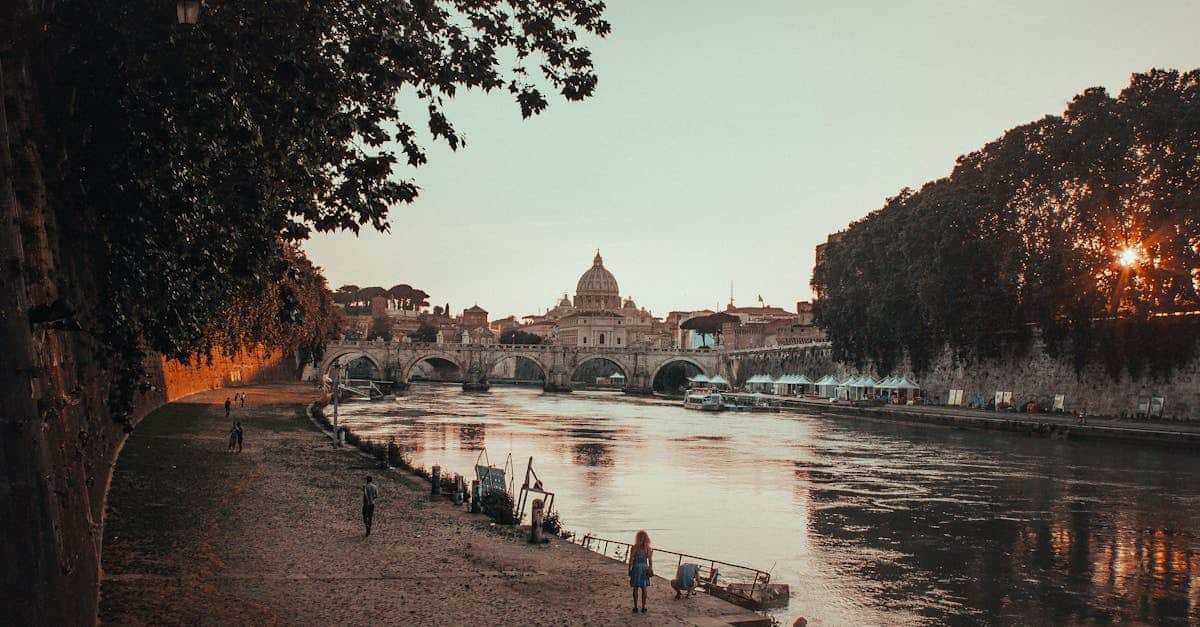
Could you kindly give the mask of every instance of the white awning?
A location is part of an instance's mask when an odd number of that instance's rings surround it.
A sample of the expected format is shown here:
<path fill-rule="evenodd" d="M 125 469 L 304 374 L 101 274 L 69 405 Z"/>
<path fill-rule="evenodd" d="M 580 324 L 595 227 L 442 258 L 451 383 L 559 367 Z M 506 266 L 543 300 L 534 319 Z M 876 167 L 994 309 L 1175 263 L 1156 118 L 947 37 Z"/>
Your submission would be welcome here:
<path fill-rule="evenodd" d="M 917 390 L 921 389 L 919 385 L 909 381 L 906 377 L 902 377 L 901 379 L 894 384 L 897 389 L 908 389 Z"/>
<path fill-rule="evenodd" d="M 622 374 L 618 372 L 616 372 L 609 376 L 610 379 L 625 379 L 626 377 Z"/>
<path fill-rule="evenodd" d="M 774 379 L 768 375 L 754 375 L 745 382 L 748 384 L 761 384 L 759 383 L 771 384 L 776 383 Z"/>
<path fill-rule="evenodd" d="M 690 379 L 688 380 L 695 383 L 707 383 L 712 382 L 710 378 L 703 374 L 698 374 Z"/>
<path fill-rule="evenodd" d="M 728 381 L 719 375 L 718 375 L 711 378 L 710 381 L 711 383 L 719 385 L 728 385 Z"/>
<path fill-rule="evenodd" d="M 780 377 L 776 382 L 777 384 L 796 385 L 809 385 L 813 382 L 803 375 L 785 374 Z"/>
<path fill-rule="evenodd" d="M 830 375 L 826 375 L 817 381 L 815 385 L 822 386 L 831 386 L 842 385 L 837 379 Z"/>

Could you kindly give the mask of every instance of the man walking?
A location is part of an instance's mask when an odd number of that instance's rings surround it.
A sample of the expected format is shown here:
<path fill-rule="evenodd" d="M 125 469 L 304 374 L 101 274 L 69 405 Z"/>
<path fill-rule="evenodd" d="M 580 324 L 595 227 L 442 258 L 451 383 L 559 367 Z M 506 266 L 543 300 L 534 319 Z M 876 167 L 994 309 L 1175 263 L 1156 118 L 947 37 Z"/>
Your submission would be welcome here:
<path fill-rule="evenodd" d="M 363 487 L 363 498 L 362 511 L 363 521 L 365 528 L 365 536 L 369 536 L 371 531 L 373 519 L 374 503 L 378 496 L 378 490 L 371 476 L 366 476 L 366 482 Z"/>
<path fill-rule="evenodd" d="M 235 423 L 235 430 L 237 445 L 237 451 L 238 453 L 242 452 L 243 446 L 243 429 L 239 421 Z"/>
<path fill-rule="evenodd" d="M 228 419 L 231 413 L 231 405 L 232 405 L 230 397 L 226 397 L 224 404 L 225 416 Z"/>

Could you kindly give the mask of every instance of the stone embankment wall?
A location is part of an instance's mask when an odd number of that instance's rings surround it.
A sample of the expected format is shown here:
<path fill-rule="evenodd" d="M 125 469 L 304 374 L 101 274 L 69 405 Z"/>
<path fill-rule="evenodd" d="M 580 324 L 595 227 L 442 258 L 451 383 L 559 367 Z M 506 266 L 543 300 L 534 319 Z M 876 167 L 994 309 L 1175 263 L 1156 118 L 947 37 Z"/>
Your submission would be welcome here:
<path fill-rule="evenodd" d="M 214 352 L 211 359 L 199 357 L 186 364 L 175 360 L 157 356 L 147 358 L 146 365 L 154 389 L 139 398 L 137 419 L 164 403 L 201 391 L 265 380 L 292 379 L 295 375 L 295 359 L 276 352 L 271 352 L 260 346 L 230 356 L 221 351 Z"/>
<path fill-rule="evenodd" d="M 970 402 L 978 393 L 993 399 L 996 391 L 1011 391 L 1014 404 L 1021 405 L 1033 401 L 1049 408 L 1055 395 L 1063 394 L 1067 411 L 1082 410 L 1091 415 L 1117 416 L 1132 415 L 1136 412 L 1138 398 L 1162 397 L 1164 401 L 1162 414 L 1165 419 L 1200 420 L 1200 362 L 1196 361 L 1174 373 L 1169 381 L 1156 381 L 1147 376 L 1135 382 L 1124 372 L 1119 379 L 1114 379 L 1097 366 L 1088 367 L 1078 376 L 1071 364 L 1050 358 L 1036 345 L 1027 357 L 1007 362 L 954 362 L 947 350 L 919 381 L 930 395 L 942 402 L 947 400 L 950 389 L 964 389 L 964 403 Z"/>
<path fill-rule="evenodd" d="M 1071 364 L 1050 358 L 1036 344 L 1025 357 L 1008 361 L 955 361 L 947 348 L 926 373 L 917 376 L 907 367 L 885 375 L 904 375 L 919 383 L 930 397 L 941 403 L 946 403 L 951 389 L 962 389 L 965 405 L 983 394 L 985 403 L 999 391 L 1011 391 L 1013 403 L 1020 406 L 1032 401 L 1049 409 L 1056 394 L 1064 394 L 1066 411 L 1082 410 L 1091 415 L 1115 416 L 1132 415 L 1136 412 L 1138 398 L 1163 397 L 1164 402 L 1162 414 L 1165 419 L 1200 420 L 1200 359 L 1175 373 L 1169 381 L 1156 381 L 1147 376 L 1134 382 L 1124 372 L 1119 379 L 1113 379 L 1098 366 L 1089 367 L 1080 375 L 1076 374 Z M 850 366 L 830 359 L 827 348 L 798 347 L 749 355 L 739 355 L 728 363 L 728 370 L 739 384 L 755 374 L 805 374 L 814 380 L 828 374 L 843 379 L 861 373 Z M 878 379 L 882 374 L 869 369 L 866 373 Z"/>

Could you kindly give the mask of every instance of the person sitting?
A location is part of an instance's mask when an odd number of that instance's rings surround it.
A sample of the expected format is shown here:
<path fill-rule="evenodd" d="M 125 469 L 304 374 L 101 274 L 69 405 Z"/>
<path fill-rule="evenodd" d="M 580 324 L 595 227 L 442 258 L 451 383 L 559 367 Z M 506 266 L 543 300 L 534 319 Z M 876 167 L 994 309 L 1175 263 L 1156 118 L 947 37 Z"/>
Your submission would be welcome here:
<path fill-rule="evenodd" d="M 669 583 L 676 592 L 675 599 L 679 600 L 686 591 L 690 597 L 694 593 L 696 586 L 701 583 L 699 571 L 699 566 L 693 563 L 683 563 L 678 566 L 675 579 Z"/>

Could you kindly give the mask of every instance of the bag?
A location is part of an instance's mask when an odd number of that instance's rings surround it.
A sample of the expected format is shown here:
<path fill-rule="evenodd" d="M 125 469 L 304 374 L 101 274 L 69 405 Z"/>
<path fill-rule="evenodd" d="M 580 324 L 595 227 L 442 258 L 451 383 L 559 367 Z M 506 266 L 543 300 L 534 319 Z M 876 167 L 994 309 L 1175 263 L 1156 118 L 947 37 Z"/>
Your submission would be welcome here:
<path fill-rule="evenodd" d="M 648 568 L 646 572 L 646 574 L 647 578 L 651 578 L 654 577 L 654 573 L 652 569 L 653 568 Z"/>

